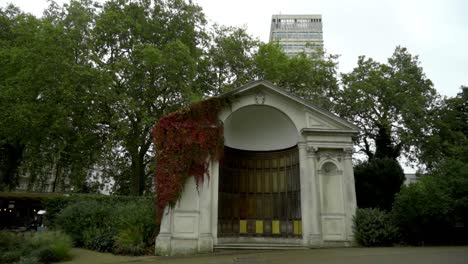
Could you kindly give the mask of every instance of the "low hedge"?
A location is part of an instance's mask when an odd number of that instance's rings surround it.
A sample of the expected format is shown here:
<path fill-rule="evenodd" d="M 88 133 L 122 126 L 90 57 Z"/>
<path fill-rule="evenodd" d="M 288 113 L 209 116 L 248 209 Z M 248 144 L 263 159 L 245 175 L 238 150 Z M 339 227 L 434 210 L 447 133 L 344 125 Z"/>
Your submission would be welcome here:
<path fill-rule="evenodd" d="M 47 216 L 46 221 L 49 226 L 54 226 L 57 215 L 64 209 L 68 206 L 76 203 L 90 201 L 94 201 L 100 204 L 115 204 L 128 202 L 135 201 L 145 202 L 154 200 L 154 198 L 147 196 L 126 196 L 108 195 L 86 194 L 62 194 L 60 195 L 48 195 L 41 197 L 41 202 L 43 206 L 47 212 Z"/>
<path fill-rule="evenodd" d="M 78 195 L 65 197 L 48 199 L 46 203 L 46 208 L 50 224 L 54 228 L 62 230 L 71 236 L 76 246 L 82 247 L 102 252 L 111 252 L 119 254 L 136 255 L 140 255 L 145 253 L 151 249 L 155 238 L 155 233 L 157 229 L 156 222 L 156 215 L 154 198 L 148 197 L 99 196 Z"/>

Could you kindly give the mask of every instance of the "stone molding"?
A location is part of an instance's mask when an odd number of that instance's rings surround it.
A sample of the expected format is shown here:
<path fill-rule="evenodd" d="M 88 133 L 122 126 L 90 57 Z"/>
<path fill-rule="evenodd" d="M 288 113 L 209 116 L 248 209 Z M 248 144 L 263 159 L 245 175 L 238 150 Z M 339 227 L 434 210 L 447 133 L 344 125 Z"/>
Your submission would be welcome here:
<path fill-rule="evenodd" d="M 347 160 L 352 159 L 353 149 L 352 147 L 330 149 L 324 148 L 326 149 L 320 149 L 316 146 L 306 146 L 305 148 L 308 157 L 316 158 L 318 162 L 322 159 L 329 159 L 334 160 L 340 163 L 343 160 Z"/>

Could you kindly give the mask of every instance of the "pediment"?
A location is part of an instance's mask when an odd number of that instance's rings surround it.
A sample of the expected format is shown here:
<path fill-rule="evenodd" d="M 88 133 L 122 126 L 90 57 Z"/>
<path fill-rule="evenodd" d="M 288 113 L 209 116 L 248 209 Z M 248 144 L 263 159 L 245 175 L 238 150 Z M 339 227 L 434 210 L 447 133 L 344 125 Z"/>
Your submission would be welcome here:
<path fill-rule="evenodd" d="M 354 134 L 358 133 L 357 127 L 353 124 L 326 110 L 316 106 L 309 102 L 304 100 L 269 82 L 264 80 L 255 81 L 235 89 L 227 93 L 221 95 L 220 97 L 250 97 L 250 103 L 258 105 L 271 102 L 272 98 L 267 97 L 275 97 L 290 101 L 294 105 L 296 109 L 302 109 L 305 122 L 299 129 L 303 132 L 344 132 Z"/>

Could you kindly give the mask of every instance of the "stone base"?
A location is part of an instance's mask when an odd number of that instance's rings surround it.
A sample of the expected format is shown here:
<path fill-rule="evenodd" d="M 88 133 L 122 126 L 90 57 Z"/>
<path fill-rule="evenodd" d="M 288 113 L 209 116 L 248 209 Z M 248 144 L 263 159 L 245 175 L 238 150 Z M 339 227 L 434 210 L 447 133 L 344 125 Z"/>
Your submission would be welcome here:
<path fill-rule="evenodd" d="M 315 234 L 317 235 L 310 235 L 309 238 L 308 245 L 313 248 L 317 248 L 322 247 L 323 242 L 322 238 L 320 234 Z"/>
<path fill-rule="evenodd" d="M 198 240 L 198 253 L 208 253 L 213 252 L 213 239 L 211 235 L 201 235 L 199 239 Z"/>
<path fill-rule="evenodd" d="M 213 252 L 213 239 L 210 237 L 202 237 L 198 239 L 178 238 L 173 238 L 167 235 L 160 235 L 156 238 L 155 247 L 155 254 L 161 256 L 171 256 L 190 255 L 200 253 L 208 253 Z"/>
<path fill-rule="evenodd" d="M 352 245 L 353 244 L 349 241 L 324 241 L 322 247 L 330 248 L 337 247 L 351 247 Z"/>
<path fill-rule="evenodd" d="M 169 234 L 159 234 L 156 239 L 155 244 L 155 254 L 161 256 L 169 256 L 171 252 L 171 235 Z"/>
<path fill-rule="evenodd" d="M 173 256 L 188 255 L 192 255 L 198 253 L 198 239 L 188 239 L 172 238 L 171 241 L 171 250 L 170 255 Z"/>

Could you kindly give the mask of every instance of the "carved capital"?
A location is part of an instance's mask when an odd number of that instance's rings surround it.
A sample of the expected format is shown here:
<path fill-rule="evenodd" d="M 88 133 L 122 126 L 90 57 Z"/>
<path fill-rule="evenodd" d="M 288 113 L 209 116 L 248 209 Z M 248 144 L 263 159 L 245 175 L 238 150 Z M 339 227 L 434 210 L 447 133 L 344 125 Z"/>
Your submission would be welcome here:
<path fill-rule="evenodd" d="M 352 157 L 353 152 L 353 148 L 343 148 L 343 151 L 344 159 L 351 159 Z"/>
<path fill-rule="evenodd" d="M 318 152 L 318 148 L 315 146 L 306 146 L 305 148 L 308 156 L 311 157 L 317 157 L 319 160 Z"/>

